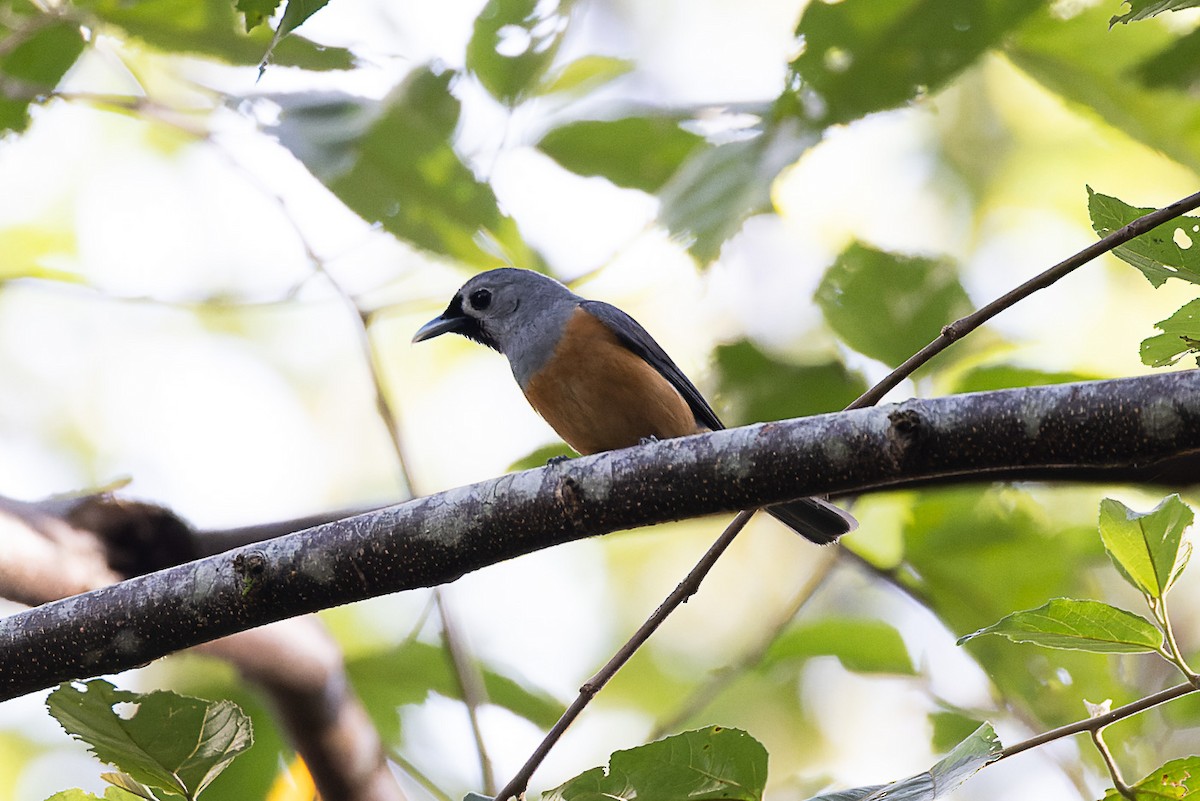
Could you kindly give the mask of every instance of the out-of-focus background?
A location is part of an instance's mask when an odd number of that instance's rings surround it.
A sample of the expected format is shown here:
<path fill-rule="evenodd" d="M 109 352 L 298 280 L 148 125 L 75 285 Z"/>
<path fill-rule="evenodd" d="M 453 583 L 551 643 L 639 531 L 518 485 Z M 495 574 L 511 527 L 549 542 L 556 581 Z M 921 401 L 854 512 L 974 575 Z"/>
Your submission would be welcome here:
<path fill-rule="evenodd" d="M 271 32 L 261 26 L 248 38 L 229 0 L 52 3 L 0 2 L 0 68 L 8 72 L 0 157 L 0 495 L 30 500 L 129 481 L 122 493 L 164 505 L 205 530 L 401 500 L 502 474 L 558 440 L 526 405 L 500 356 L 457 337 L 410 346 L 409 339 L 474 271 L 509 263 L 541 269 L 631 313 L 661 342 L 731 424 L 838 410 L 948 323 L 1093 241 L 1087 187 L 1137 206 L 1161 206 L 1196 189 L 1200 150 L 1198 15 L 1183 11 L 1109 27 L 1117 2 L 881 2 L 545 0 L 511 23 L 489 23 L 523 4 L 475 0 L 417 3 L 339 0 L 310 17 L 258 72 Z M 981 486 L 874 495 L 852 503 L 862 528 L 845 542 L 890 578 L 802 541 L 770 519 L 755 520 L 698 595 L 670 620 L 554 750 L 532 787 L 544 790 L 649 738 L 711 723 L 746 729 L 770 751 L 770 798 L 801 799 L 823 788 L 881 783 L 923 770 L 985 718 L 1010 742 L 1087 715 L 1081 700 L 1126 702 L 1174 681 L 1152 656 L 1096 656 L 986 640 L 957 649 L 955 637 L 1062 594 L 1139 604 L 1106 561 L 1096 533 L 1097 504 L 1108 495 L 1146 511 L 1163 495 L 1124 487 Z M 530 753 L 549 717 L 660 601 L 722 528 L 722 519 L 703 519 L 575 543 L 478 571 L 446 588 L 446 601 L 482 666 L 527 688 L 526 707 L 485 706 L 479 725 L 499 775 L 506 778 Z M 1155 289 L 1131 267 L 1108 256 L 1008 311 L 893 392 L 893 398 L 1146 373 L 1138 344 L 1196 292 L 1179 280 Z M 453 798 L 481 787 L 474 740 L 460 702 L 353 666 L 440 640 L 429 592 L 394 595 L 324 613 L 389 744 Z M 37 801 L 72 785 L 98 790 L 100 766 L 28 697 L 0 704 L 0 800 Z M 218 662 L 182 655 L 118 679 L 122 686 L 234 698 L 254 712 L 259 741 L 203 797 L 262 799 L 291 757 L 258 699 Z M 1110 781 L 1086 741 L 1067 740 L 991 767 L 957 793 L 962 799 L 1099 797 Z M 1110 740 L 1132 779 L 1195 746 L 1200 707 L 1183 701 L 1114 728 Z M 1200 582 L 1185 574 L 1170 599 L 1184 651 L 1200 650 Z M 62 36 L 59 67 L 14 56 L 48 30 Z M 382 391 L 396 417 L 399 454 L 376 407 Z M 427 792 L 399 771 L 414 799 Z"/>

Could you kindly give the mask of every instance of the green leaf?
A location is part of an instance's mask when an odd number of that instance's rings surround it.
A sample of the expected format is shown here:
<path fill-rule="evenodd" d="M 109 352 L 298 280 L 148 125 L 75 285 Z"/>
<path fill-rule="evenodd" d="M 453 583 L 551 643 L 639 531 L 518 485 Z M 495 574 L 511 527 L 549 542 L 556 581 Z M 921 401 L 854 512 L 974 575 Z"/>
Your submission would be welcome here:
<path fill-rule="evenodd" d="M 259 71 L 260 77 L 280 44 L 289 34 L 315 13 L 326 5 L 329 0 L 288 0 L 281 21 L 270 42 L 259 64 Z"/>
<path fill-rule="evenodd" d="M 1016 642 L 1031 643 L 1051 648 L 1088 651 L 1098 653 L 1134 653 L 1153 652 L 1162 648 L 1163 636 L 1156 626 L 1140 616 L 1098 601 L 1057 598 L 1036 609 L 1012 613 L 994 624 L 958 639 L 959 645 L 982 635 L 997 634 Z"/>
<path fill-rule="evenodd" d="M 813 2 L 807 5 L 795 32 L 803 50 L 790 64 L 799 96 L 798 110 L 812 122 L 828 125 L 850 121 L 873 112 L 889 109 L 940 88 L 1000 40 L 1002 36 L 1042 4 L 1041 0 L 855 0 L 841 3 Z"/>
<path fill-rule="evenodd" d="M 1046 371 L 1018 366 L 1001 364 L 978 367 L 966 372 L 957 378 L 951 390 L 953 394 L 988 391 L 1000 389 L 1033 386 L 1037 386 L 1097 380 L 1099 376 L 1084 373 L 1061 371 Z"/>
<path fill-rule="evenodd" d="M 129 795 L 147 801 L 158 801 L 151 788 L 137 781 L 127 774 L 119 772 L 105 772 L 100 774 L 103 780 L 114 786 L 112 789 L 120 791 L 122 799 Z"/>
<path fill-rule="evenodd" d="M 930 801 L 950 795 L 968 779 L 984 767 L 999 758 L 1001 751 L 1001 744 L 990 724 L 985 723 L 928 771 L 888 785 L 864 787 L 815 797 L 808 801 L 885 801 Z"/>
<path fill-rule="evenodd" d="M 1143 340 L 1140 350 L 1142 362 L 1150 367 L 1161 367 L 1173 365 L 1186 355 L 1193 354 L 1200 354 L 1200 298 L 1185 304 L 1170 317 L 1155 324 L 1163 333 Z"/>
<path fill-rule="evenodd" d="M 449 698 L 461 700 L 461 690 L 445 648 L 417 641 L 408 641 L 390 650 L 351 658 L 347 662 L 347 672 L 386 741 L 395 742 L 399 735 L 396 708 L 403 705 L 422 703 L 432 691 Z M 547 694 L 527 687 L 485 665 L 480 665 L 485 689 L 490 702 L 545 728 L 557 721 L 564 708 L 562 704 Z"/>
<path fill-rule="evenodd" d="M 890 625 L 878 620 L 834 617 L 791 627 L 772 643 L 761 663 L 763 669 L 787 660 L 806 659 L 817 656 L 835 656 L 846 669 L 857 672 L 915 675 L 916 671 L 906 646 L 898 631 Z"/>
<path fill-rule="evenodd" d="M 971 311 L 971 304 L 957 277 L 955 266 L 951 261 L 899 256 L 879 251 L 856 243 L 843 252 L 827 271 L 814 297 L 831 327 L 851 348 L 891 366 L 896 366 L 938 336 L 942 327 Z"/>
<path fill-rule="evenodd" d="M 55 89 L 61 79 L 83 51 L 84 40 L 78 23 L 67 20 L 46 22 L 44 18 L 20 18 L 29 26 L 28 30 L 6 31 L 0 26 L 0 34 L 7 34 L 4 48 L 0 50 L 0 82 L 9 85 L 0 87 L 0 133 L 7 130 L 21 132 L 28 126 L 28 110 L 31 102 L 38 101 Z"/>
<path fill-rule="evenodd" d="M 1107 28 L 1110 7 L 1100 3 L 1069 16 L 1058 13 L 1056 4 L 1047 5 L 1008 39 L 1004 50 L 1013 63 L 1066 102 L 1083 108 L 1085 114 L 1094 114 L 1139 141 L 1194 169 L 1200 169 L 1200 103 L 1195 95 L 1182 90 L 1149 91 L 1138 78 L 1137 65 L 1175 41 L 1176 36 L 1160 25 L 1131 26 L 1113 30 Z"/>
<path fill-rule="evenodd" d="M 673 176 L 688 157 L 705 146 L 704 138 L 679 128 L 679 120 L 666 117 L 631 117 L 608 121 L 584 121 L 574 122 L 551 130 L 537 143 L 537 147 L 569 171 L 586 176 L 600 176 L 621 187 L 638 189 L 650 193 L 657 192 Z"/>
<path fill-rule="evenodd" d="M 775 359 L 746 339 L 732 344 L 718 346 L 714 354 L 719 397 L 728 413 L 726 422 L 733 425 L 792 418 L 837 411 L 843 408 L 866 390 L 866 383 L 861 374 L 849 370 L 839 361 L 833 360 L 815 364 L 797 365 Z"/>
<path fill-rule="evenodd" d="M 219 59 L 232 64 L 259 65 L 276 35 L 266 26 L 259 26 L 248 35 L 241 32 L 237 12 L 230 0 L 139 0 L 133 3 L 122 0 L 77 0 L 76 6 L 93 17 L 110 33 L 120 38 L 133 37 L 152 47 L 173 54 L 191 54 Z M 272 61 L 282 66 L 292 66 L 313 70 L 330 70 L 349 69 L 353 63 L 352 53 L 342 48 L 320 46 L 294 35 L 279 43 L 272 53 Z"/>
<path fill-rule="evenodd" d="M 773 211 L 770 195 L 771 184 L 783 168 L 793 163 L 818 140 L 816 134 L 786 120 L 755 137 L 696 150 L 660 190 L 660 220 L 674 236 L 685 242 L 694 257 L 705 264 L 717 257 L 724 242 L 740 230 L 743 222 L 752 215 Z"/>
<path fill-rule="evenodd" d="M 274 14 L 281 0 L 236 0 L 236 10 L 244 15 L 245 29 L 248 33 L 258 26 L 262 24 Z"/>
<path fill-rule="evenodd" d="M 1113 16 L 1110 20 L 1110 25 L 1129 22 L 1148 18 L 1167 11 L 1177 11 L 1200 6 L 1200 0 L 1123 0 L 1122 5 L 1126 4 L 1130 5 L 1130 10 L 1124 14 Z"/>
<path fill-rule="evenodd" d="M 615 752 L 611 755 L 608 768 L 594 768 L 541 795 L 544 801 L 611 801 L 615 799 L 687 799 L 691 801 L 760 801 L 766 781 L 768 755 L 763 746 L 743 731 L 714 726 L 676 735 L 632 749 Z"/>
<path fill-rule="evenodd" d="M 1140 270 L 1156 289 L 1172 277 L 1200 285 L 1200 218 L 1184 216 L 1169 221 L 1117 247 L 1112 253 Z M 1156 209 L 1133 207 L 1116 198 L 1096 193 L 1088 186 L 1088 206 L 1093 228 L 1099 237 L 1103 237 Z"/>
<path fill-rule="evenodd" d="M 325 6 L 330 0 L 288 0 L 276 36 L 278 38 L 290 34 L 314 14 Z"/>
<path fill-rule="evenodd" d="M 633 70 L 635 66 L 633 62 L 625 59 L 599 55 L 585 55 L 546 75 L 537 88 L 537 94 L 542 95 L 565 93 L 576 95 L 589 92 Z"/>
<path fill-rule="evenodd" d="M 1138 63 L 1133 69 L 1132 73 L 1144 87 L 1151 89 L 1170 89 L 1188 91 L 1200 77 L 1200 28 L 1180 37 Z"/>
<path fill-rule="evenodd" d="M 73 789 L 57 792 L 46 801 L 139 801 L 139 797 L 116 787 L 107 787 L 103 798 L 79 789 Z"/>
<path fill-rule="evenodd" d="M 82 683 L 62 684 L 47 697 L 47 708 L 69 734 L 87 743 L 96 757 L 117 767 L 140 783 L 191 798 L 200 792 L 238 755 L 250 747 L 252 740 L 249 719 L 233 704 L 227 701 L 213 702 L 162 691 L 144 694 L 119 690 L 106 680 L 95 679 Z M 125 715 L 113 710 L 116 704 L 132 705 Z"/>
<path fill-rule="evenodd" d="M 1183 534 L 1193 520 L 1193 511 L 1176 495 L 1170 495 L 1148 513 L 1137 513 L 1117 500 L 1105 498 L 1101 503 L 1099 526 L 1102 540 L 1110 558 L 1121 574 L 1136 588 L 1151 598 L 1158 599 L 1163 597 L 1185 567 L 1192 551 L 1192 544 Z"/>
<path fill-rule="evenodd" d="M 1135 801 L 1200 801 L 1200 756 L 1193 755 L 1170 761 L 1132 786 Z M 1103 801 L 1127 801 L 1116 789 L 1109 789 L 1104 797 Z"/>
<path fill-rule="evenodd" d="M 448 71 L 439 75 L 424 67 L 416 69 L 378 110 L 341 98 L 283 109 L 279 132 L 280 140 L 353 211 L 411 244 L 479 268 L 494 267 L 498 260 L 535 269 L 542 262 L 525 243 L 512 219 L 502 212 L 489 185 L 477 179 L 471 169 L 460 160 L 451 143 L 459 118 L 460 103 L 449 91 L 456 74 Z"/>
<path fill-rule="evenodd" d="M 550 460 L 559 457 L 573 458 L 578 455 L 568 446 L 564 443 L 559 442 L 546 445 L 540 447 L 513 463 L 507 468 L 506 472 L 513 472 L 533 469 L 545 466 Z"/>
<path fill-rule="evenodd" d="M 567 26 L 572 0 L 489 0 L 475 20 L 473 34 L 467 47 L 466 60 L 467 67 L 493 96 L 507 105 L 514 105 L 533 90 L 553 61 Z"/>
<path fill-rule="evenodd" d="M 985 722 L 964 712 L 949 710 L 943 710 L 929 714 L 932 729 L 931 746 L 935 752 L 942 752 L 951 750 L 955 745 L 968 737 Z"/>

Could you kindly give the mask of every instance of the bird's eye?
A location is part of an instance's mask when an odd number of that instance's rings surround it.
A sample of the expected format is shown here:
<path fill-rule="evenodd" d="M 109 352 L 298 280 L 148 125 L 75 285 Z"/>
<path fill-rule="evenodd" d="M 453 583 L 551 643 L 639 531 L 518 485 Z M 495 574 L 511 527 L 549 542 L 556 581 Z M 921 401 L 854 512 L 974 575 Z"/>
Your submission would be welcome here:
<path fill-rule="evenodd" d="M 477 310 L 486 310 L 490 305 L 492 298 L 492 294 L 490 290 L 486 289 L 478 289 L 470 294 L 469 299 L 470 305 Z"/>

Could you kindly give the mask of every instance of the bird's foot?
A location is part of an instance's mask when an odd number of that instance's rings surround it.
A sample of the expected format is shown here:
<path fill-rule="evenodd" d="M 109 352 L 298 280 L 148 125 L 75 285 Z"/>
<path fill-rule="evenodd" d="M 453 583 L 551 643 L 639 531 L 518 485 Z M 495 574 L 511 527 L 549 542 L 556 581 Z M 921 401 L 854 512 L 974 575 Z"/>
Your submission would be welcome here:
<path fill-rule="evenodd" d="M 658 437 L 651 435 L 650 436 L 639 438 L 639 445 L 645 445 L 657 442 L 659 441 Z"/>
<path fill-rule="evenodd" d="M 547 466 L 552 466 L 560 464 L 571 459 L 570 455 L 560 454 L 551 457 L 546 461 Z"/>

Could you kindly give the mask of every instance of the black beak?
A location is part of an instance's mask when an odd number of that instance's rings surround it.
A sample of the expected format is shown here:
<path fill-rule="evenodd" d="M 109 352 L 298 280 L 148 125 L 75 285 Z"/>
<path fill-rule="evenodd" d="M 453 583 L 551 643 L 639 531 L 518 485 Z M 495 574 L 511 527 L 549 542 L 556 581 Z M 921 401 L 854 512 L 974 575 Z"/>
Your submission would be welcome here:
<path fill-rule="evenodd" d="M 446 333 L 461 333 L 465 326 L 466 319 L 461 317 L 447 317 L 443 315 L 433 319 L 419 328 L 411 342 L 416 343 L 431 339 Z"/>
<path fill-rule="evenodd" d="M 455 333 L 466 334 L 473 322 L 462 311 L 460 299 L 456 297 L 440 316 L 431 320 L 419 328 L 411 342 L 416 343 L 428 340 L 446 333 Z"/>

